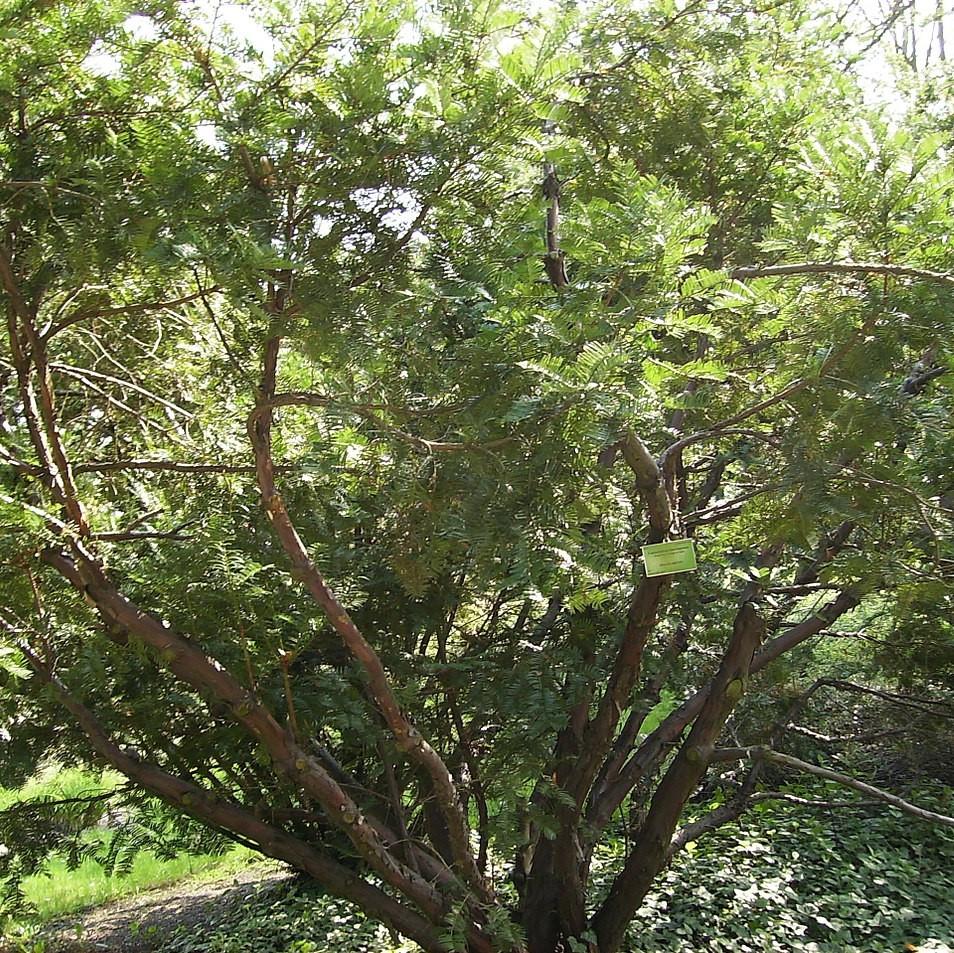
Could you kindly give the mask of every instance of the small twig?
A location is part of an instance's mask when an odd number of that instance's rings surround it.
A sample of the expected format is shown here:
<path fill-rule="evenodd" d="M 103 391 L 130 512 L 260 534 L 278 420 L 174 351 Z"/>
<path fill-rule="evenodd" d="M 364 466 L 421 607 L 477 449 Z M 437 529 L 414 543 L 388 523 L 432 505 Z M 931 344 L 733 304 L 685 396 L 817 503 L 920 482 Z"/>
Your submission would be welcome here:
<path fill-rule="evenodd" d="M 171 309 L 196 300 L 200 297 L 221 290 L 217 288 L 211 288 L 174 299 L 119 306 L 113 306 L 81 310 L 70 315 L 59 322 L 45 328 L 41 337 L 45 342 L 66 328 L 79 322 L 92 318 L 105 318 L 117 316 L 142 314 L 154 311 Z"/>
<path fill-rule="evenodd" d="M 54 362 L 50 364 L 51 369 L 58 370 L 82 380 L 84 375 L 88 375 L 136 392 L 160 404 L 173 412 L 183 415 L 187 420 L 193 420 L 195 415 L 181 407 L 137 384 L 117 377 L 87 368 L 81 368 L 66 364 Z"/>
<path fill-rule="evenodd" d="M 413 447 L 426 453 L 465 452 L 469 451 L 486 452 L 512 445 L 518 442 L 517 437 L 509 436 L 480 443 L 470 442 L 455 442 L 428 440 L 409 433 L 386 422 L 370 409 L 370 405 L 354 404 L 343 402 L 318 394 L 306 392 L 286 392 L 275 396 L 258 404 L 249 419 L 253 422 L 272 410 L 284 406 L 334 407 L 354 413 Z"/>
<path fill-rule="evenodd" d="M 801 806 L 827 809 L 869 807 L 880 806 L 882 800 L 851 800 L 837 801 L 805 798 L 785 792 L 771 791 L 757 792 L 751 795 L 750 801 L 774 800 L 787 802 Z"/>
<path fill-rule="evenodd" d="M 196 538 L 191 535 L 182 534 L 176 531 L 158 532 L 145 531 L 137 532 L 121 531 L 117 532 L 103 532 L 90 534 L 91 539 L 103 542 L 118 542 L 137 541 L 149 539 L 159 539 L 171 541 L 186 541 Z"/>
<path fill-rule="evenodd" d="M 94 461 L 76 464 L 73 469 L 75 473 L 95 472 L 100 473 L 131 471 L 171 472 L 189 474 L 255 474 L 255 465 L 233 464 L 190 463 L 176 461 L 126 460 L 118 461 Z M 275 464 L 275 472 L 290 472 L 301 467 L 289 464 Z M 40 467 L 30 467 L 31 470 L 39 472 Z"/>

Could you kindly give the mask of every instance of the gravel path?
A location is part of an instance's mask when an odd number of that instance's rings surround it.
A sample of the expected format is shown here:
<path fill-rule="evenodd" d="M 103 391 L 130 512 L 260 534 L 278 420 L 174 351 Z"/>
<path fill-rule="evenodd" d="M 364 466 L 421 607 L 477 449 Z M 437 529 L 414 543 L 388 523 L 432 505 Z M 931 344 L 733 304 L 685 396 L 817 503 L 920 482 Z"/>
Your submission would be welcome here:
<path fill-rule="evenodd" d="M 162 938 L 177 928 L 193 926 L 207 928 L 215 925 L 228 911 L 265 887 L 277 888 L 293 875 L 272 865 L 256 865 L 218 880 L 186 880 L 92 909 L 49 924 L 43 934 L 47 944 L 43 953 L 153 953 L 162 949 Z M 7 949 L 0 945 L 0 953 L 7 953 Z"/>

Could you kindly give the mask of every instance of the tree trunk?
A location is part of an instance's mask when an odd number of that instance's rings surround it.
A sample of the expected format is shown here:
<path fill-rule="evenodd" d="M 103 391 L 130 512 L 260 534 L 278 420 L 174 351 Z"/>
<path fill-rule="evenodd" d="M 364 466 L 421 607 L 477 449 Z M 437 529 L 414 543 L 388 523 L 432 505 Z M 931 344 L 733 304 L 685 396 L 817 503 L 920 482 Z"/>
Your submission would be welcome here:
<path fill-rule="evenodd" d="M 564 830 L 553 840 L 545 839 L 538 845 L 527 887 L 527 895 L 522 914 L 522 918 L 527 937 L 527 953 L 554 953 L 567 947 L 565 941 L 571 937 L 580 937 L 586 930 L 585 889 L 582 870 L 582 855 L 576 830 Z"/>

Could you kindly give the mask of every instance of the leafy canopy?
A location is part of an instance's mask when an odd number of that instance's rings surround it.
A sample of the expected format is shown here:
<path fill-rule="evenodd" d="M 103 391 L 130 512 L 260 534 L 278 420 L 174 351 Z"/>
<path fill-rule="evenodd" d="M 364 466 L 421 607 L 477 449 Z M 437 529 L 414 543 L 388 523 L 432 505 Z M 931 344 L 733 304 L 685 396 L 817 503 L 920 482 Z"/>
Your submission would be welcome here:
<path fill-rule="evenodd" d="M 823 671 L 932 698 L 951 690 L 952 630 L 951 230 L 950 94 L 941 82 L 899 122 L 865 105 L 828 11 L 797 1 L 761 9 L 744 2 L 537 7 L 491 3 L 283 3 L 185 7 L 174 2 L 5 3 L 0 4 L 0 271 L 9 332 L 1 351 L 2 417 L 0 723 L 6 784 L 26 780 L 42 760 L 109 762 L 133 780 L 123 799 L 158 798 L 181 814 L 289 861 L 427 948 L 557 950 L 561 938 L 611 953 L 677 837 L 679 810 L 700 785 L 722 776 L 739 811 L 759 780 L 710 757 L 721 736 L 745 747 L 779 742 L 779 712 Z M 591 858 L 619 808 L 638 839 L 607 896 L 586 890 Z M 641 572 L 640 544 L 689 536 L 699 551 L 699 571 L 653 582 Z M 56 844 L 51 827 L 29 847 L 8 824 L 0 869 L 12 886 Z M 830 657 L 811 640 L 833 628 L 876 638 L 877 649 Z M 554 289 L 540 264 L 554 211 L 570 286 Z M 550 167 L 559 181 L 558 209 L 540 188 Z"/>

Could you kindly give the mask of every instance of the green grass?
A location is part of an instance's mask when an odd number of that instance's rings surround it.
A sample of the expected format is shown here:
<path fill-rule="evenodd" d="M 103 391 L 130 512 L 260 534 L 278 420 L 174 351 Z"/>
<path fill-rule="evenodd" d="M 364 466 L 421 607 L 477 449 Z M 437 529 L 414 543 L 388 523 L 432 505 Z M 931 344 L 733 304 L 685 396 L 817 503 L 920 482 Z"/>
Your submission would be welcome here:
<path fill-rule="evenodd" d="M 103 793 L 119 785 L 122 780 L 122 776 L 114 772 L 104 772 L 97 774 L 81 768 L 63 768 L 57 765 L 51 765 L 44 769 L 18 789 L 0 788 L 0 811 L 20 801 L 41 797 L 51 797 L 61 799 L 79 797 Z"/>
<path fill-rule="evenodd" d="M 45 873 L 24 879 L 23 890 L 26 898 L 36 909 L 36 920 L 46 922 L 92 906 L 96 906 L 200 874 L 224 875 L 243 868 L 255 854 L 246 848 L 238 847 L 223 855 L 182 856 L 172 860 L 161 860 L 149 851 L 137 855 L 132 869 L 128 874 L 108 876 L 94 860 L 88 860 L 74 870 L 69 870 L 64 859 L 58 857 L 49 862 Z"/>
<path fill-rule="evenodd" d="M 22 887 L 25 898 L 35 910 L 29 922 L 42 923 L 88 908 L 133 895 L 186 878 L 225 876 L 246 866 L 258 856 L 249 849 L 238 846 L 221 855 L 180 856 L 172 860 L 160 859 L 150 851 L 139 853 L 130 872 L 110 876 L 92 859 L 88 859 L 75 869 L 69 870 L 65 856 L 54 856 L 48 861 L 44 871 L 24 879 Z M 23 800 L 39 797 L 70 798 L 104 793 L 122 782 L 121 776 L 112 772 L 98 774 L 77 768 L 64 768 L 54 765 L 45 769 L 19 789 L 0 789 L 0 810 Z M 7 922 L 4 932 L 9 935 L 26 926 L 26 921 Z M 107 833 L 102 829 L 92 829 L 85 836 L 91 840 L 106 839 Z"/>

